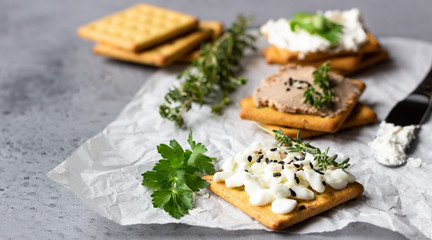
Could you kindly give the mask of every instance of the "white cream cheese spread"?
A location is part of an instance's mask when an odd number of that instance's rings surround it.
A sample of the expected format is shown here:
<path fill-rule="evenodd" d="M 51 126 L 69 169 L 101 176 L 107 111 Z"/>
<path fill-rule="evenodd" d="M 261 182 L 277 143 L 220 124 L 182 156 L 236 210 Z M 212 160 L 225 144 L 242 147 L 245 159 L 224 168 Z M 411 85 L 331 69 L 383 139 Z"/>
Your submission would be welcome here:
<path fill-rule="evenodd" d="M 249 196 L 249 200 L 253 206 L 264 206 L 270 204 L 273 212 L 279 214 L 286 214 L 292 211 L 298 203 L 293 199 L 311 200 L 315 198 L 314 192 L 323 193 L 328 185 L 337 190 L 345 188 L 347 184 L 355 181 L 355 177 L 346 171 L 339 168 L 330 167 L 325 171 L 318 170 L 318 163 L 311 154 L 302 152 L 289 152 L 286 147 L 280 147 L 274 142 L 264 142 L 258 141 L 251 144 L 246 150 L 238 153 L 235 157 L 231 157 L 225 160 L 222 166 L 222 171 L 215 174 L 213 180 L 217 182 L 225 181 L 226 186 L 230 188 L 243 187 Z"/>
<path fill-rule="evenodd" d="M 265 34 L 269 43 L 278 47 L 287 49 L 294 52 L 308 53 L 311 52 L 328 52 L 351 51 L 357 51 L 361 45 L 367 42 L 368 38 L 363 26 L 361 19 L 361 15 L 358 9 L 354 8 L 354 9 L 343 11 L 338 10 L 328 11 L 323 13 L 319 12 L 316 14 L 320 14 L 329 19 L 331 21 L 343 25 L 342 33 L 339 42 L 333 45 L 327 40 L 317 35 L 311 34 L 304 30 L 300 29 L 293 32 L 287 19 L 282 18 L 276 21 L 270 20 L 260 28 L 261 33 Z"/>
<path fill-rule="evenodd" d="M 374 158 L 380 163 L 387 166 L 398 166 L 402 165 L 406 163 L 406 155 L 405 150 L 409 145 L 411 141 L 414 137 L 415 129 L 419 126 L 411 125 L 402 127 L 383 121 L 380 125 L 376 138 L 371 142 L 369 144 L 370 148 L 372 149 Z"/>

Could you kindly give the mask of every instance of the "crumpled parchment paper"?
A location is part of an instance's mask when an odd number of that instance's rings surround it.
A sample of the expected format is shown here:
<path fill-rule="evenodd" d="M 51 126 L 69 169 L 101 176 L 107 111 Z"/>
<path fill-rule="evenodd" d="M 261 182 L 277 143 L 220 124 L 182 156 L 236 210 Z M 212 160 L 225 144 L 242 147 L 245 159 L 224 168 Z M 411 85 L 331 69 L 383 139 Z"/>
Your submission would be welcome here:
<path fill-rule="evenodd" d="M 99 214 L 122 225 L 137 224 L 147 224 L 180 223 L 231 230 L 244 229 L 268 229 L 238 209 L 206 190 L 201 191 L 197 196 L 194 210 L 179 220 L 174 219 L 162 210 L 153 208 L 150 195 L 151 191 L 141 185 L 142 173 L 152 168 L 156 161 L 160 159 L 155 146 L 161 143 L 168 143 L 170 139 L 176 139 L 185 147 L 189 129 L 176 129 L 172 123 L 162 119 L 159 115 L 158 109 L 168 88 L 177 82 L 176 76 L 182 69 L 177 66 L 157 71 L 142 87 L 117 118 L 101 132 L 81 145 L 69 158 L 47 174 L 49 178 L 69 189 Z M 379 165 L 373 158 L 367 143 L 373 139 L 379 124 L 355 128 L 316 138 L 312 142 L 319 147 L 331 146 L 330 153 L 338 153 L 341 159 L 350 156 L 352 165 L 349 169 L 365 187 L 365 192 L 361 197 L 328 211 L 287 230 L 288 232 L 304 233 L 332 231 L 342 228 L 352 222 L 366 222 L 399 232 L 409 238 L 432 238 L 432 164 L 432 122 L 430 118 L 422 127 L 413 146 L 410 156 L 422 159 L 423 163 L 420 168 L 409 165 L 398 168 L 390 168 Z M 276 71 L 278 67 L 267 65 L 258 52 L 245 59 L 245 68 L 242 75 L 248 78 L 249 82 L 232 95 L 233 102 L 221 116 L 211 114 L 209 108 L 194 106 L 193 110 L 186 114 L 186 124 L 193 129 L 194 139 L 205 144 L 209 150 L 209 155 L 218 158 L 217 169 L 223 160 L 248 146 L 254 140 L 273 138 L 257 128 L 254 122 L 241 120 L 238 115 L 240 108 L 238 102 L 243 97 L 250 96 L 262 78 Z M 432 60 L 432 45 L 425 42 L 399 38 L 382 38 L 381 43 L 391 53 L 391 60 L 365 72 L 357 77 L 367 84 L 366 90 L 360 100 L 374 109 L 381 121 L 393 106 L 415 88 L 430 68 Z M 261 38 L 258 45 L 262 48 L 265 44 Z"/>

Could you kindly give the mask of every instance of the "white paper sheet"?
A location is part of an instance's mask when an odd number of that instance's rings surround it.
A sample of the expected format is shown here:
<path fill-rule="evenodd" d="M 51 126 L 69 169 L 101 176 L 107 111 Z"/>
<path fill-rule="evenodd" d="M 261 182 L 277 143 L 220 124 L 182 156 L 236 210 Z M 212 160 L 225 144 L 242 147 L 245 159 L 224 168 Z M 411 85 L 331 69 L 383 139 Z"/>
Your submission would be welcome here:
<path fill-rule="evenodd" d="M 46 175 L 72 191 L 89 206 L 101 215 L 122 225 L 181 222 L 190 225 L 221 228 L 230 230 L 245 229 L 268 229 L 239 210 L 206 190 L 200 193 L 195 203 L 196 207 L 190 214 L 177 221 L 162 210 L 153 208 L 150 197 L 151 191 L 141 185 L 142 173 L 151 169 L 156 161 L 160 159 L 155 146 L 161 143 L 168 143 L 170 139 L 176 139 L 185 147 L 189 129 L 176 129 L 172 123 L 162 119 L 159 115 L 158 109 L 168 88 L 177 81 L 176 76 L 181 69 L 177 67 L 171 67 L 157 72 L 147 81 L 115 121 L 110 124 L 100 133 L 83 144 L 66 160 Z M 339 153 L 340 158 L 350 157 L 352 165 L 350 170 L 365 187 L 365 193 L 356 200 L 342 205 L 287 230 L 291 232 L 302 233 L 333 231 L 342 228 L 352 222 L 366 222 L 399 232 L 409 238 L 432 238 L 432 173 L 432 150 L 432 121 L 428 120 L 422 127 L 411 156 L 424 160 L 420 169 L 411 165 L 398 168 L 388 168 L 380 165 L 373 159 L 367 143 L 374 138 L 378 125 L 371 125 L 313 139 L 314 144 L 321 147 L 331 146 L 331 153 Z M 277 67 L 265 64 L 263 57 L 256 53 L 245 60 L 244 76 L 248 78 L 249 82 L 232 95 L 233 102 L 221 116 L 212 115 L 208 107 L 194 106 L 193 110 L 186 114 L 186 124 L 193 129 L 194 139 L 205 144 L 209 150 L 209 155 L 216 157 L 221 161 L 249 145 L 253 140 L 273 138 L 257 128 L 254 122 L 242 120 L 238 117 L 240 108 L 238 102 L 241 98 L 249 96 L 258 85 L 262 78 L 276 71 Z M 364 80 L 367 87 L 360 101 L 370 106 L 377 112 L 379 119 L 383 119 L 395 103 L 407 95 L 422 80 L 432 63 L 432 44 L 413 40 L 397 38 L 382 38 L 382 44 L 391 53 L 391 60 L 359 75 L 359 79 Z M 259 46 L 265 46 L 260 38 Z"/>

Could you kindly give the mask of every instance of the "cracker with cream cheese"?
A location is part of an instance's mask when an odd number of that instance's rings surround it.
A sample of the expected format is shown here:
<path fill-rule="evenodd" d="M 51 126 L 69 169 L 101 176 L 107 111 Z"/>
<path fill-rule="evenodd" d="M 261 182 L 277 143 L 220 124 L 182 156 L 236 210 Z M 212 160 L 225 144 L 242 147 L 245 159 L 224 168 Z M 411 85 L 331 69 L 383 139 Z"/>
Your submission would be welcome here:
<path fill-rule="evenodd" d="M 315 199 L 309 201 L 301 200 L 297 200 L 297 205 L 293 211 L 287 214 L 277 214 L 272 211 L 270 204 L 265 206 L 254 206 L 250 203 L 248 194 L 242 188 L 228 188 L 224 182 L 213 182 L 213 175 L 207 175 L 202 178 L 206 180 L 211 184 L 208 187 L 211 191 L 233 205 L 271 229 L 279 231 L 330 209 L 359 196 L 363 193 L 364 189 L 362 185 L 357 182 L 351 183 L 345 188 L 341 190 L 336 190 L 328 186 L 323 193 L 315 193 L 316 195 Z"/>
<path fill-rule="evenodd" d="M 380 50 L 380 46 L 378 40 L 370 32 L 366 32 L 368 38 L 368 42 L 362 45 L 357 52 L 350 51 L 330 52 L 324 52 L 308 53 L 303 55 L 299 52 L 293 52 L 287 49 L 279 48 L 273 45 L 263 50 L 262 52 L 266 59 L 266 62 L 270 64 L 283 64 L 292 63 L 296 61 L 310 62 L 329 59 L 329 58 L 346 56 L 361 55 L 367 53 L 376 52 Z"/>

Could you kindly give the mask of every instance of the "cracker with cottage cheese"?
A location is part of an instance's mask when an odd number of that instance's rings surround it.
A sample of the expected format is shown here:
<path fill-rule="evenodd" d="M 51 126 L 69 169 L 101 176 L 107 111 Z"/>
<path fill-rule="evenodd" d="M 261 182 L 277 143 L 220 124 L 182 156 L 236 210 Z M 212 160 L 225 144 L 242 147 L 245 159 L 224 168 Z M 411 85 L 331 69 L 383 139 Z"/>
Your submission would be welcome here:
<path fill-rule="evenodd" d="M 330 209 L 362 194 L 363 186 L 355 181 L 355 177 L 341 167 L 328 166 L 324 171 L 319 161 L 315 159 L 313 155 L 306 152 L 290 152 L 288 148 L 279 146 L 275 143 L 265 142 L 255 142 L 244 151 L 231 158 L 226 159 L 222 166 L 222 170 L 214 175 L 209 175 L 202 177 L 211 184 L 207 187 L 217 195 L 273 230 L 282 230 L 297 223 Z"/>
<path fill-rule="evenodd" d="M 268 64 L 280 64 L 295 63 L 305 65 L 318 65 L 324 61 L 329 61 L 334 71 L 341 74 L 348 75 L 370 66 L 387 58 L 386 52 L 381 47 L 376 37 L 366 30 L 362 21 L 360 11 L 354 7 L 353 9 L 344 11 L 337 10 L 319 11 L 315 14 L 301 13 L 295 13 L 291 19 L 281 18 L 277 20 L 270 20 L 261 26 L 260 30 L 266 38 L 270 46 L 262 51 L 262 52 Z"/>

